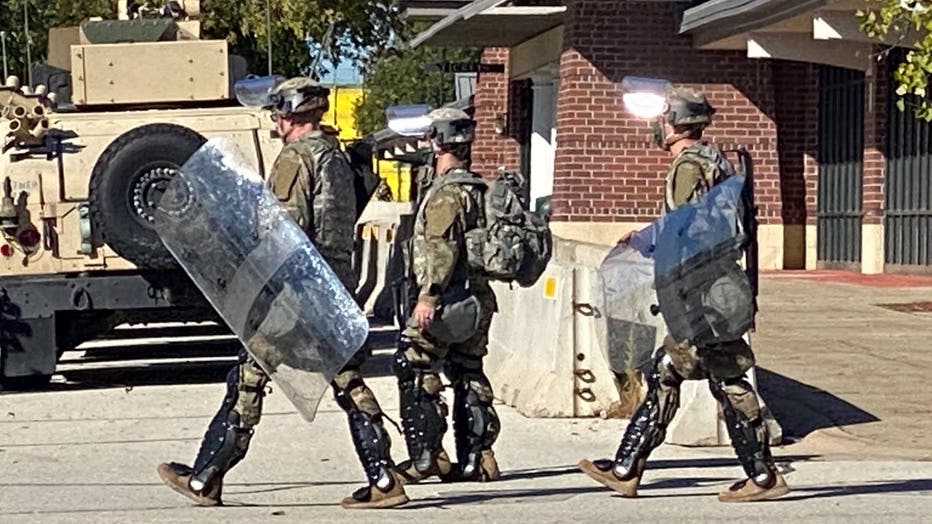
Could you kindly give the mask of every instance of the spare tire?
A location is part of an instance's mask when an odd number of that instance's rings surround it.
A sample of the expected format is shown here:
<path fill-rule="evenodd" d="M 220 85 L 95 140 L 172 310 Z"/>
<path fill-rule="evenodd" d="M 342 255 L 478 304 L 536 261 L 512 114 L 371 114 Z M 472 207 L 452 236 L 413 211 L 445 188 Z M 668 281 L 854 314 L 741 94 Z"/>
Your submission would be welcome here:
<path fill-rule="evenodd" d="M 136 128 L 118 137 L 102 153 L 91 174 L 89 193 L 92 223 L 95 233 L 120 256 L 140 267 L 159 269 L 177 268 L 174 258 L 164 246 L 153 228 L 154 212 L 171 179 L 179 172 L 181 166 L 206 142 L 205 138 L 191 129 L 171 124 L 151 124 Z"/>

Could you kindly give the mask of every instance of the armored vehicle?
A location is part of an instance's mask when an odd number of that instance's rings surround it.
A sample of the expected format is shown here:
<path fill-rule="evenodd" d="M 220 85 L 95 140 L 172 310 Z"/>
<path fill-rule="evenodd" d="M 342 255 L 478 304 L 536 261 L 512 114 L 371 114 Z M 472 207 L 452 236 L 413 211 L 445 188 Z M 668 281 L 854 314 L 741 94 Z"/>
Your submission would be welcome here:
<path fill-rule="evenodd" d="M 151 227 L 153 210 L 178 167 L 210 137 L 225 136 L 235 141 L 264 176 L 281 148 L 268 113 L 236 103 L 232 85 L 246 76 L 245 59 L 230 55 L 225 41 L 200 39 L 198 1 L 168 1 L 160 9 L 123 1 L 117 20 L 87 20 L 78 27 L 51 29 L 47 62 L 34 69 L 35 90 L 10 77 L 0 89 L 0 312 L 0 384 L 48 382 L 62 353 L 123 323 L 214 320 L 214 312 L 175 262 Z"/>

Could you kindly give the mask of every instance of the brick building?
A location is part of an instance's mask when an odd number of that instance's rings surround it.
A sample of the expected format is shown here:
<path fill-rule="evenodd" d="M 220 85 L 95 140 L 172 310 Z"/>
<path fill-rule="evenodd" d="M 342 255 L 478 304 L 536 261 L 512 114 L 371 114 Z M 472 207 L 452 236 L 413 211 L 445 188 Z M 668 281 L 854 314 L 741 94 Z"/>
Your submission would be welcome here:
<path fill-rule="evenodd" d="M 650 144 L 647 124 L 623 112 L 618 84 L 628 75 L 660 77 L 702 89 L 719 112 L 706 137 L 724 148 L 746 147 L 755 159 L 756 189 L 760 212 L 761 267 L 765 269 L 841 268 L 868 273 L 932 271 L 932 134 L 928 125 L 896 110 L 888 62 L 876 60 L 877 45 L 859 32 L 854 10 L 866 3 L 847 0 L 778 0 L 640 1 L 618 0 L 512 1 L 480 0 L 473 2 L 420 0 L 400 2 L 409 18 L 434 22 L 412 44 L 484 46 L 483 63 L 506 63 L 505 73 L 480 73 L 473 101 L 480 126 L 473 164 L 487 174 L 501 165 L 530 172 L 532 199 L 552 196 L 554 233 L 564 237 L 606 243 L 658 216 L 662 208 L 663 179 L 670 157 Z"/>

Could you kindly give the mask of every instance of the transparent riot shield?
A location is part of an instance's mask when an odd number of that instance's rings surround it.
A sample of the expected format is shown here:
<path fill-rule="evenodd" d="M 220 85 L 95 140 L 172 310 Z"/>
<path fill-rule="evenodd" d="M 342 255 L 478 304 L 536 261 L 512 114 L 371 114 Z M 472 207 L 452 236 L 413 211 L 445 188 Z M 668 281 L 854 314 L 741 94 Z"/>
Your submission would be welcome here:
<path fill-rule="evenodd" d="M 656 348 L 660 347 L 667 331 L 663 318 L 655 313 L 658 302 L 654 286 L 654 261 L 650 258 L 653 245 L 654 226 L 650 225 L 633 236 L 627 244 L 620 244 L 610 251 L 598 268 L 593 296 L 597 307 L 605 320 L 596 324 L 597 338 L 611 368 L 616 374 L 624 374 L 630 371 L 642 369 L 650 360 Z"/>
<path fill-rule="evenodd" d="M 362 346 L 368 336 L 368 322 L 363 312 L 301 229 L 287 214 L 233 142 L 226 139 L 212 139 L 194 154 L 173 179 L 160 201 L 156 228 L 161 240 L 250 353 L 308 421 L 313 420 L 320 400 L 331 379 Z"/>
<path fill-rule="evenodd" d="M 754 302 L 749 280 L 739 263 L 743 255 L 743 245 L 746 237 L 741 229 L 741 221 L 743 210 L 741 201 L 744 176 L 733 176 L 714 187 L 698 201 L 679 207 L 657 221 L 657 233 L 654 251 L 656 288 L 659 308 L 672 336 L 677 342 L 688 341 L 696 346 L 739 339 L 749 330 L 753 322 Z"/>

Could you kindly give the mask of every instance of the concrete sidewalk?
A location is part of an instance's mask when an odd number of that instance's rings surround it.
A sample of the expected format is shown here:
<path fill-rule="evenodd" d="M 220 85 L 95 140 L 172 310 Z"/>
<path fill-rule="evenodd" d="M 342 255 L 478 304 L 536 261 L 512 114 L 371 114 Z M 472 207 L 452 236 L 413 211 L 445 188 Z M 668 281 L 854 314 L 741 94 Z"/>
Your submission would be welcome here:
<path fill-rule="evenodd" d="M 763 278 L 759 330 L 753 337 L 763 395 L 789 435 L 803 439 L 773 450 L 794 491 L 781 501 L 749 505 L 723 505 L 714 496 L 742 474 L 730 448 L 660 447 L 651 459 L 639 500 L 623 500 L 575 470 L 579 459 L 612 456 L 626 421 L 617 419 L 529 419 L 500 404 L 503 430 L 496 448 L 505 479 L 497 484 L 426 484 L 409 487 L 410 505 L 382 512 L 353 512 L 339 509 L 339 500 L 361 485 L 363 475 L 351 446 L 344 415 L 328 397 L 315 424 L 306 425 L 280 391 L 271 394 L 247 459 L 228 475 L 225 508 L 196 508 L 161 484 L 154 467 L 163 460 L 192 461 L 205 427 L 225 392 L 220 381 L 231 363 L 230 350 L 205 347 L 193 355 L 177 348 L 148 346 L 107 350 L 85 364 L 71 363 L 47 393 L 0 393 L 0 522 L 257 522 L 514 522 L 667 521 L 720 522 L 727 519 L 805 522 L 924 522 L 932 508 L 932 462 L 909 460 L 930 458 L 932 447 L 922 438 L 932 434 L 932 388 L 923 387 L 932 364 L 928 340 L 932 334 L 932 317 L 920 303 L 932 298 L 932 286 L 893 287 L 903 280 L 867 279 L 829 273 L 783 274 Z M 382 351 L 365 366 L 369 381 L 390 417 L 397 415 L 397 387 L 387 373 L 388 353 Z M 402 437 L 392 428 L 394 458 L 406 456 Z M 186 359 L 184 366 L 165 362 L 165 353 Z M 122 351 L 134 352 L 147 360 L 127 361 Z M 451 433 L 445 446 L 453 450 Z"/>
<path fill-rule="evenodd" d="M 751 336 L 758 359 L 761 392 L 788 434 L 807 439 L 794 447 L 877 456 L 892 455 L 932 460 L 932 389 L 926 386 L 932 371 L 932 278 L 891 275 L 868 276 L 840 272 L 770 273 L 762 278 L 758 332 Z"/>
<path fill-rule="evenodd" d="M 317 421 L 308 426 L 279 391 L 270 395 L 248 457 L 227 476 L 224 508 L 197 508 L 161 484 L 154 467 L 165 460 L 191 461 L 201 436 L 224 392 L 223 385 L 150 385 L 131 389 L 70 390 L 0 395 L 0 522 L 59 523 L 210 522 L 408 522 L 721 522 L 727 520 L 755 522 L 922 522 L 932 509 L 932 462 L 824 460 L 821 456 L 790 449 L 776 450 L 778 461 L 794 491 L 780 501 L 742 505 L 719 504 L 714 495 L 742 474 L 730 449 L 663 446 L 652 457 L 639 500 L 623 500 L 578 472 L 574 465 L 582 458 L 611 456 L 624 426 L 624 420 L 528 419 L 500 405 L 503 430 L 496 449 L 504 475 L 502 482 L 487 484 L 441 484 L 433 481 L 407 489 L 412 502 L 398 509 L 372 512 L 342 510 L 338 501 L 360 485 L 363 475 L 354 455 L 343 413 L 327 398 Z M 387 411 L 396 412 L 397 401 L 393 378 L 383 377 L 370 381 Z M 394 457 L 404 457 L 403 439 L 392 429 Z"/>

